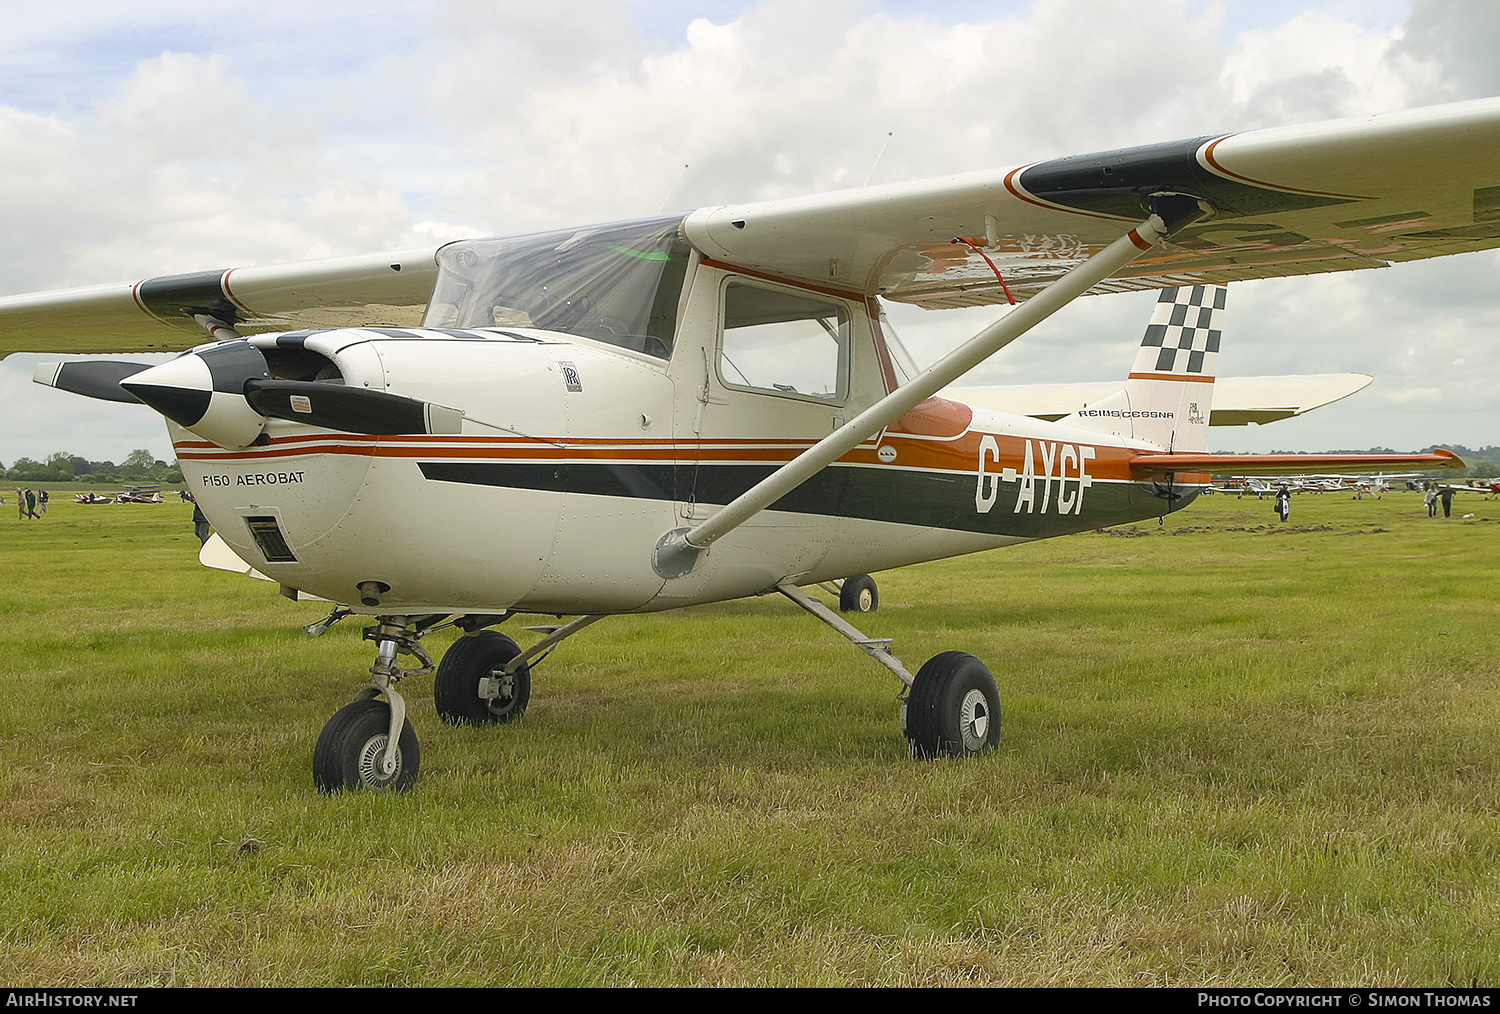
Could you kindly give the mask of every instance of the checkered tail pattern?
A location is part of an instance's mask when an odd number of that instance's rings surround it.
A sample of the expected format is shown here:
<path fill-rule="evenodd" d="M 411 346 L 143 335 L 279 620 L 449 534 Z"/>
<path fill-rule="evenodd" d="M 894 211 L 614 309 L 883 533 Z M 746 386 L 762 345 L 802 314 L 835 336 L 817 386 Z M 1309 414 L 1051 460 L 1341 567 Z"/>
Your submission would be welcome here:
<path fill-rule="evenodd" d="M 1199 285 L 1162 290 L 1151 321 L 1147 328 L 1132 373 L 1132 377 L 1172 375 L 1214 376 L 1222 329 L 1222 315 L 1228 289 L 1222 285 Z"/>

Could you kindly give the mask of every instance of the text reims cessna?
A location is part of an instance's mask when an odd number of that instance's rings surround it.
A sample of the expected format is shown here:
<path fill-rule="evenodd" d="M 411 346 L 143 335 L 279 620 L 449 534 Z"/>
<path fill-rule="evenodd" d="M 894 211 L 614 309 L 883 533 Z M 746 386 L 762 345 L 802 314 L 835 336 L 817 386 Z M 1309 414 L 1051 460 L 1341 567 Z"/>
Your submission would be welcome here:
<path fill-rule="evenodd" d="M 0 300 L 0 352 L 190 351 L 160 366 L 89 362 L 40 367 L 38 380 L 79 393 L 143 402 L 164 414 L 187 482 L 228 550 L 293 596 L 317 596 L 376 617 L 373 680 L 323 728 L 313 762 L 319 788 L 411 785 L 419 756 L 397 681 L 435 670 L 436 709 L 447 722 L 502 722 L 522 714 L 530 695 L 529 662 L 602 615 L 651 611 L 778 591 L 832 626 L 900 678 L 904 732 L 918 755 L 981 753 L 997 742 L 1001 710 L 991 673 L 970 654 L 943 651 L 911 674 L 882 641 L 866 637 L 801 589 L 884 569 L 1157 516 L 1190 503 L 1217 469 L 1243 474 L 1455 465 L 1453 456 L 1227 458 L 1206 453 L 1218 334 L 1211 317 L 1231 280 L 1357 268 L 1500 246 L 1500 99 L 1323 124 L 1216 136 L 1048 161 L 1010 169 L 363 258 L 200 273 Z M 1128 381 L 1112 395 L 1052 422 L 968 406 L 938 393 L 1061 306 L 1086 293 L 1170 287 Z M 917 372 L 882 322 L 881 298 L 939 308 L 1017 301 L 1005 315 L 928 370 Z M 491 627 L 520 612 L 577 616 L 524 650 Z M 434 667 L 419 638 L 451 620 L 465 632 Z M 872 591 L 863 576 L 843 585 L 850 606 Z"/>

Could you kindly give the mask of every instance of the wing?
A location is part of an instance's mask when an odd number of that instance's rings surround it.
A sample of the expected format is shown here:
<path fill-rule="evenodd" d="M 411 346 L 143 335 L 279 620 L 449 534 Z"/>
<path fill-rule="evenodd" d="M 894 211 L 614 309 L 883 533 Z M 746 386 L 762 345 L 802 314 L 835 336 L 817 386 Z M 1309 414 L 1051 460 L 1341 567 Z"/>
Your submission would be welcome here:
<path fill-rule="evenodd" d="M 1364 373 L 1271 377 L 1222 377 L 1215 380 L 1210 426 L 1262 424 L 1299 415 L 1354 394 L 1370 384 L 1373 378 Z M 1121 391 L 1124 381 L 1080 383 L 951 387 L 942 392 L 943 396 L 973 406 L 1054 421 Z"/>
<path fill-rule="evenodd" d="M 1142 199 L 1153 194 L 1187 194 L 1212 208 L 1211 218 L 1190 226 L 1093 289 L 1099 292 L 1346 270 L 1500 246 L 1500 98 L 1318 124 L 1205 137 L 1046 161 L 1007 170 L 695 212 L 684 223 L 688 239 L 712 257 L 737 266 L 931 307 L 973 305 L 1025 298 L 1145 218 Z"/>
<path fill-rule="evenodd" d="M 1500 246 L 1500 98 L 1314 125 L 1212 136 L 1046 161 L 1008 169 L 778 201 L 703 209 L 686 216 L 683 233 L 709 259 L 791 280 L 938 308 L 1022 300 L 1117 239 L 1146 215 L 1143 200 L 1164 194 L 1195 199 L 1212 213 L 1093 287 L 1100 292 L 1354 269 Z M 370 324 L 412 325 L 420 320 L 436 276 L 433 249 L 386 255 L 160 277 L 136 283 L 0 298 L 0 355 L 21 351 L 87 352 L 164 351 L 189 347 L 205 337 L 192 315 L 204 308 L 232 314 L 242 332 Z"/>
<path fill-rule="evenodd" d="M 236 268 L 157 277 L 135 282 L 0 298 L 0 357 L 16 352 L 111 353 L 177 351 L 204 343 L 209 337 L 192 315 L 206 311 L 233 322 L 242 333 L 382 324 L 411 326 L 420 323 L 436 279 L 435 247 L 391 253 L 268 267 Z"/>

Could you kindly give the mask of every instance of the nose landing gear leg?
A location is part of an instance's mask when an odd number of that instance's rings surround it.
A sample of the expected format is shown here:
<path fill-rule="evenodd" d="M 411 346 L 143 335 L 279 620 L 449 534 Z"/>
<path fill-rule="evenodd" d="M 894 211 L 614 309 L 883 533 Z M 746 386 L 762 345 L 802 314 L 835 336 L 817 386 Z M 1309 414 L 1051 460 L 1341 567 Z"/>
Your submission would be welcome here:
<path fill-rule="evenodd" d="M 371 668 L 371 682 L 359 691 L 355 701 L 336 712 L 323 729 L 314 751 L 313 776 L 318 789 L 328 795 L 355 789 L 389 789 L 403 792 L 415 782 L 421 754 L 413 728 L 406 719 L 406 704 L 394 685 L 404 678 L 432 673 L 436 665 L 418 642 L 431 624 L 391 615 L 365 630 L 364 637 L 377 643 L 377 660 Z M 402 654 L 413 655 L 421 665 L 415 668 L 402 668 L 397 658 Z"/>

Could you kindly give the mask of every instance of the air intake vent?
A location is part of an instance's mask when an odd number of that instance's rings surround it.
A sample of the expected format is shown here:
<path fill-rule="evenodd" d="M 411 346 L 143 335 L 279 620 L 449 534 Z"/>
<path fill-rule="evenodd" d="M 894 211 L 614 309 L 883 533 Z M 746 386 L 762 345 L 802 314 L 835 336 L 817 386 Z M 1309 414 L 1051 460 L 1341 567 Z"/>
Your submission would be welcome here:
<path fill-rule="evenodd" d="M 265 560 L 270 563 L 283 562 L 297 562 L 297 558 L 290 549 L 275 517 L 271 516 L 247 516 L 246 520 L 249 530 Z"/>

